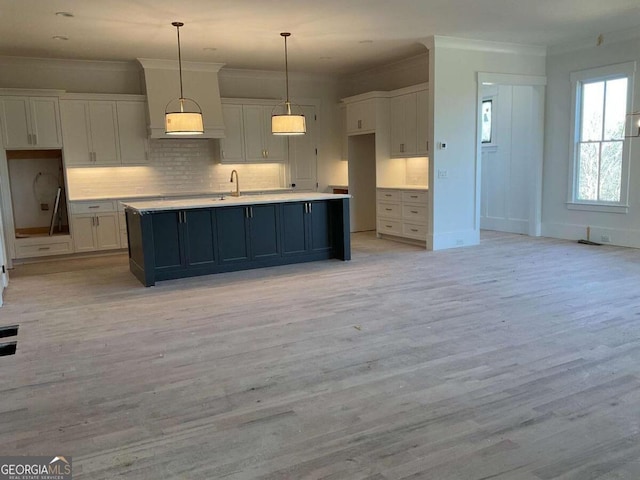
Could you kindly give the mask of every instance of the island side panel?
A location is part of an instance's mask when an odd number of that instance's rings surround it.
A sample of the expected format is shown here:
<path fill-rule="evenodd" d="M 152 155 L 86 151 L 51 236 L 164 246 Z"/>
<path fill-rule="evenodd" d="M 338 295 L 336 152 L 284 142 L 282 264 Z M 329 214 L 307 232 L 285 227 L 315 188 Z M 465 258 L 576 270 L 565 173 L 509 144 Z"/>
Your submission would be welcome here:
<path fill-rule="evenodd" d="M 125 212 L 127 224 L 128 239 L 129 247 L 129 262 L 130 270 L 137 279 L 146 287 L 155 285 L 155 277 L 154 250 L 152 228 L 150 215 L 143 215 L 134 210 L 127 208 Z"/>
<path fill-rule="evenodd" d="M 333 224 L 334 257 L 346 261 L 351 260 L 350 224 L 349 209 L 349 198 L 343 198 L 343 199 L 331 201 L 333 212 L 332 216 Z"/>

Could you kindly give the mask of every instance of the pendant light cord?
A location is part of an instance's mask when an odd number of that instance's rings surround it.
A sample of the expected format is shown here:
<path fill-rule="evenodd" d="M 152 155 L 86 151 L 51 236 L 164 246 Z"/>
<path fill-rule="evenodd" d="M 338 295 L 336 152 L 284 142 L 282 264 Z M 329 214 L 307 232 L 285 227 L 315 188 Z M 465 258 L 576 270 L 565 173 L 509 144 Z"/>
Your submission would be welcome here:
<path fill-rule="evenodd" d="M 288 70 L 288 60 L 287 39 L 287 35 L 284 36 L 285 50 L 285 67 L 286 89 L 286 102 L 289 103 L 289 91 Z"/>
<path fill-rule="evenodd" d="M 181 65 L 181 51 L 180 36 L 179 27 L 185 25 L 181 22 L 173 22 L 172 25 L 176 27 L 177 33 L 178 52 L 179 68 L 180 93 L 180 97 L 181 101 L 184 98 L 183 91 L 182 68 Z"/>

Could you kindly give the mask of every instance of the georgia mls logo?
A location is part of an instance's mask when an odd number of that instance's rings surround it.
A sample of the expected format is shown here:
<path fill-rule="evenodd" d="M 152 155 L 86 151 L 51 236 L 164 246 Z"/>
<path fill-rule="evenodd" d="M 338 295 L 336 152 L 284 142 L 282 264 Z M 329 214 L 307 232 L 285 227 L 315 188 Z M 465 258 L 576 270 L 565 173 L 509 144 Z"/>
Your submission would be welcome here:
<path fill-rule="evenodd" d="M 0 480 L 71 480 L 72 476 L 72 468 L 71 457 L 60 456 L 50 457 L 45 457 L 18 456 L 14 457 L 0 457 Z"/>

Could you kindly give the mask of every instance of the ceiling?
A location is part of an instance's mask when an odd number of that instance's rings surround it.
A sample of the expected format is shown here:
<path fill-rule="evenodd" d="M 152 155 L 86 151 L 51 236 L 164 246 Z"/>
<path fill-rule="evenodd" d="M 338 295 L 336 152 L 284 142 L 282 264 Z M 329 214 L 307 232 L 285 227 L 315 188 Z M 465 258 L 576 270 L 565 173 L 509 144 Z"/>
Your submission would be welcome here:
<path fill-rule="evenodd" d="M 289 48 L 290 71 L 341 74 L 351 73 L 422 53 L 427 49 L 419 41 L 433 34 L 543 46 L 555 45 L 582 40 L 595 43 L 598 34 L 616 31 L 640 26 L 640 0 L 237 0 L 0 0 L 0 55 L 100 60 L 131 60 L 138 57 L 172 59 L 177 56 L 176 33 L 171 21 L 182 21 L 186 24 L 181 30 L 183 60 L 226 63 L 228 67 L 278 70 L 283 68 L 284 47 L 279 32 L 290 31 Z M 60 11 L 73 13 L 72 19 L 54 15 Z M 69 40 L 53 40 L 56 35 L 66 36 Z"/>

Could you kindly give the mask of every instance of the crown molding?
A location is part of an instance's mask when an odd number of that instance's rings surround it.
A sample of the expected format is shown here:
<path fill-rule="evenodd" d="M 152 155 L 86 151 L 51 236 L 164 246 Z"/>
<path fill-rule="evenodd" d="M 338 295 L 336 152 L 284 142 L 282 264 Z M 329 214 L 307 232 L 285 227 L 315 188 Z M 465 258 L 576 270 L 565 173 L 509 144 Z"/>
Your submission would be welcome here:
<path fill-rule="evenodd" d="M 6 56 L 0 56 L 0 65 L 8 67 L 22 66 L 32 68 L 44 68 L 73 69 L 109 71 L 116 71 L 137 72 L 139 69 L 135 62 L 113 61 L 104 61 L 69 59 L 49 58 L 24 57 Z"/>
<path fill-rule="evenodd" d="M 589 36 L 567 43 L 549 47 L 548 54 L 550 56 L 560 55 L 593 48 L 598 48 L 597 41 L 597 37 Z M 631 28 L 619 31 L 606 33 L 602 34 L 604 40 L 601 46 L 607 46 L 622 42 L 640 39 L 640 27 Z"/>
<path fill-rule="evenodd" d="M 178 71 L 178 62 L 175 60 L 137 58 L 137 61 L 141 64 L 144 69 L 151 69 L 174 70 Z M 222 63 L 189 62 L 182 61 L 182 69 L 188 71 L 212 72 L 216 73 L 226 64 Z"/>
<path fill-rule="evenodd" d="M 426 39 L 422 42 L 430 49 L 432 46 L 453 49 L 466 50 L 487 52 L 535 56 L 545 57 L 547 53 L 547 48 L 542 46 L 488 41 L 473 39 L 443 36 L 434 36 L 433 39 Z"/>

